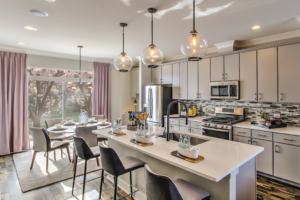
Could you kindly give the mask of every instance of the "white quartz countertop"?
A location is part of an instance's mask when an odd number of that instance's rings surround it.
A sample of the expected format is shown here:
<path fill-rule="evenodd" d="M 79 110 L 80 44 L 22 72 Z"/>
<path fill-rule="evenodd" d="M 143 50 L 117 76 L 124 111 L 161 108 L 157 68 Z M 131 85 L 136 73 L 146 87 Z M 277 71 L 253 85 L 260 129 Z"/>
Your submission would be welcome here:
<path fill-rule="evenodd" d="M 208 118 L 210 117 L 206 116 L 196 116 L 194 117 L 188 117 L 189 121 L 197 121 L 202 122 L 203 119 Z M 171 117 L 179 117 L 179 114 L 173 114 L 171 115 L 169 116 Z M 168 117 L 166 115 L 163 117 Z M 183 120 L 185 119 L 183 118 L 182 118 Z"/>
<path fill-rule="evenodd" d="M 177 142 L 172 140 L 167 142 L 165 138 L 153 137 L 153 141 L 154 145 L 150 146 L 144 147 L 131 143 L 130 140 L 135 138 L 135 131 L 123 130 L 127 134 L 123 136 L 114 136 L 107 133 L 112 129 L 104 129 L 100 130 L 95 130 L 92 132 L 115 141 L 123 145 L 170 164 L 195 174 L 213 181 L 218 182 L 241 166 L 264 150 L 264 148 L 256 146 L 221 139 L 190 133 L 184 133 L 208 141 L 197 145 L 200 149 L 199 155 L 204 157 L 203 161 L 196 163 L 191 163 L 171 155 L 171 152 L 177 149 Z M 163 132 L 163 128 L 149 125 L 149 132 L 159 134 Z"/>

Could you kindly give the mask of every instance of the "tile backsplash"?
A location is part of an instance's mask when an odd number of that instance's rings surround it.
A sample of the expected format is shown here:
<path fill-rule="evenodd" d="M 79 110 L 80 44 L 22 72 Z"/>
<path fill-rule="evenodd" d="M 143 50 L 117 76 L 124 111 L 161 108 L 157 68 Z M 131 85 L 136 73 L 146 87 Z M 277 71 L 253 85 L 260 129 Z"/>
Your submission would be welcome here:
<path fill-rule="evenodd" d="M 300 103 L 286 103 L 254 102 L 249 102 L 234 100 L 197 100 L 191 101 L 193 100 L 182 100 L 188 107 L 197 106 L 197 114 L 199 115 L 214 116 L 215 107 L 241 107 L 245 109 L 245 117 L 247 121 L 255 121 L 261 117 L 261 112 L 266 112 L 271 118 L 276 113 L 280 114 L 283 121 L 289 125 L 294 126 L 300 126 Z M 179 109 L 184 110 L 184 106 L 181 105 Z"/>

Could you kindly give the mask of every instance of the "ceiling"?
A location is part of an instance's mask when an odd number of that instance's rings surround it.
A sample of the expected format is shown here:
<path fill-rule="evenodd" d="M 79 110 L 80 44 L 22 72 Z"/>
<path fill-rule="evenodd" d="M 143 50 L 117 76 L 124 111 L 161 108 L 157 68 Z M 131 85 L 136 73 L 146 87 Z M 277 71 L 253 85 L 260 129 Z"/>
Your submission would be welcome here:
<path fill-rule="evenodd" d="M 125 22 L 129 24 L 125 31 L 125 52 L 137 62 L 137 57 L 150 43 L 150 14 L 146 12 L 149 7 L 157 8 L 158 12 L 154 16 L 154 44 L 163 51 L 164 56 L 180 55 L 180 42 L 192 29 L 192 0 L 56 0 L 56 2 L 50 3 L 43 0 L 2 0 L 0 10 L 0 22 L 1 26 L 0 37 L 0 45 L 73 55 L 78 55 L 77 45 L 83 45 L 82 55 L 86 57 L 105 59 L 112 59 L 122 51 L 122 29 L 118 23 Z M 300 29 L 300 24 L 296 17 L 300 15 L 300 0 L 196 0 L 196 30 L 207 38 L 210 47 L 217 43 L 233 40 L 248 40 Z M 48 13 L 49 17 L 37 17 L 29 13 L 28 9 L 38 9 Z M 37 32 L 25 30 L 23 26 L 31 26 L 37 28 Z M 250 29 L 254 25 L 263 26 L 259 31 Z M 17 45 L 17 42 L 25 42 L 26 46 Z"/>

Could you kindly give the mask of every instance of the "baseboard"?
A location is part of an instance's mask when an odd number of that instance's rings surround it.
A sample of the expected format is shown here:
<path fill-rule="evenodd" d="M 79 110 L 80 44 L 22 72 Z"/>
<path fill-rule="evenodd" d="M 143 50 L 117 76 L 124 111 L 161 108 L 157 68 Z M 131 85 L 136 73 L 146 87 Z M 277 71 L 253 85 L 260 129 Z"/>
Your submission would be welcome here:
<path fill-rule="evenodd" d="M 260 172 L 257 172 L 258 175 L 263 176 L 267 178 L 272 179 L 276 181 L 281 182 L 287 184 L 291 186 L 298 187 L 299 189 L 300 185 L 300 184 L 295 182 L 294 182 L 284 179 L 274 176 Z"/>
<path fill-rule="evenodd" d="M 118 187 L 120 188 L 128 194 L 130 193 L 130 185 L 121 179 L 118 179 Z M 139 191 L 135 193 L 134 192 L 133 196 L 135 200 L 147 200 L 146 194 L 142 193 L 144 192 Z M 109 175 L 108 174 L 107 179 L 114 183 L 114 181 L 113 176 Z"/>

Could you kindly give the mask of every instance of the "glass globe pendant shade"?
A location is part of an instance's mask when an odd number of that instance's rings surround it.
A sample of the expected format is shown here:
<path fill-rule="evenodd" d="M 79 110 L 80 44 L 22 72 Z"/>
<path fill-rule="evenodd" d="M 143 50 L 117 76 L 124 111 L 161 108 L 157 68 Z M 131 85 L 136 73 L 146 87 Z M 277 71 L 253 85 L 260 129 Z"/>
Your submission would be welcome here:
<path fill-rule="evenodd" d="M 187 57 L 189 61 L 198 61 L 202 59 L 202 58 L 206 53 L 208 49 L 208 45 L 207 41 L 204 36 L 199 33 L 195 32 L 192 32 L 189 34 L 182 40 L 181 45 L 181 50 L 183 54 Z"/>
<path fill-rule="evenodd" d="M 163 60 L 163 54 L 161 50 L 159 49 L 154 45 L 151 45 L 149 46 L 143 50 L 142 55 L 141 55 L 143 63 L 149 68 L 156 68 L 160 65 L 162 64 Z"/>
<path fill-rule="evenodd" d="M 123 52 L 114 59 L 114 65 L 116 69 L 120 72 L 128 72 L 132 67 L 133 66 L 133 62 L 130 56 L 127 55 Z"/>

